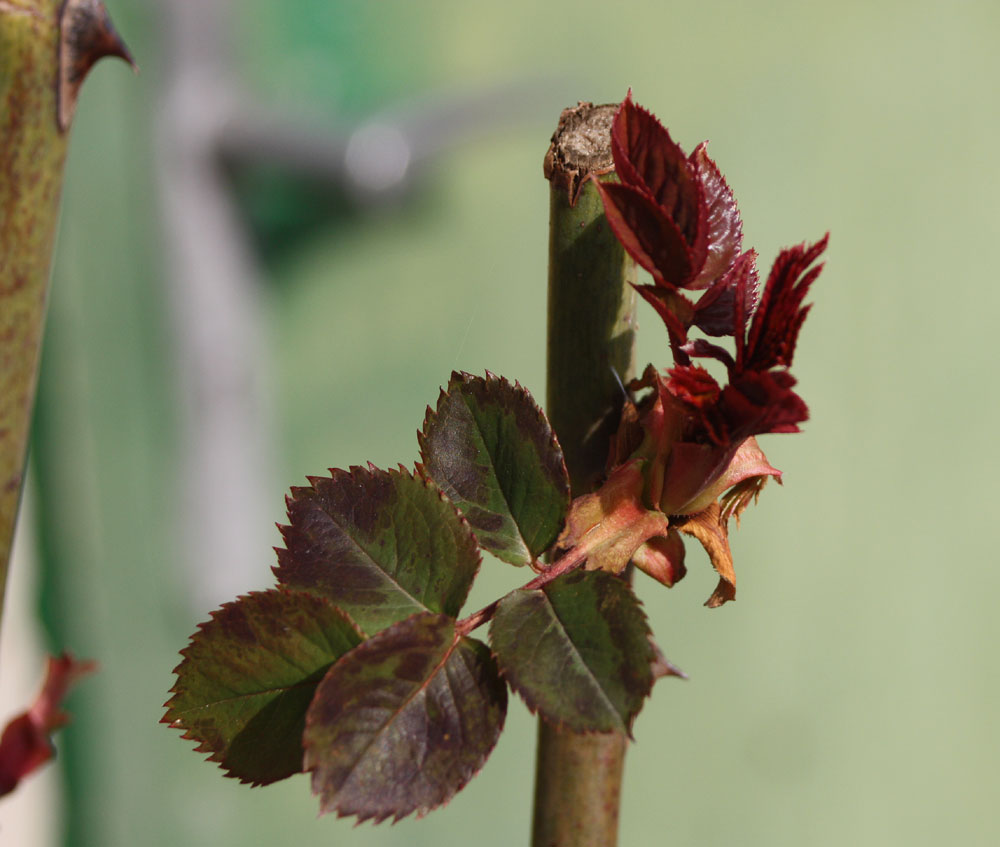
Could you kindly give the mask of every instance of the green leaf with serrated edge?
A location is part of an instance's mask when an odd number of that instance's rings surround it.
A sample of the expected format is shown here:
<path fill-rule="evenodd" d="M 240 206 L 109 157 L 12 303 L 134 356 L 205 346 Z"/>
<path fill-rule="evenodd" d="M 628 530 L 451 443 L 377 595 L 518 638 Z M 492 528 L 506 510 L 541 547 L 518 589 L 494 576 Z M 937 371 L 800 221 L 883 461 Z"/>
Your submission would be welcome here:
<path fill-rule="evenodd" d="M 275 589 L 247 594 L 213 612 L 182 652 L 183 662 L 174 670 L 178 677 L 163 722 L 184 730 L 184 737 L 200 742 L 196 750 L 207 754 L 233 777 L 254 784 L 268 784 L 303 771 L 302 733 L 305 727 L 305 715 L 316 688 L 332 663 L 360 643 L 363 637 L 351 620 L 327 599 L 308 593 Z"/>
<path fill-rule="evenodd" d="M 331 471 L 331 477 L 309 477 L 310 487 L 294 487 L 286 501 L 290 525 L 280 527 L 286 548 L 277 550 L 279 566 L 274 570 L 279 583 L 324 594 L 353 618 L 366 633 L 373 634 L 417 612 L 438 612 L 454 617 L 459 613 L 480 564 L 479 548 L 469 526 L 432 482 L 413 476 L 403 468 L 386 472 L 370 466 Z"/>
<path fill-rule="evenodd" d="M 479 771 L 496 742 L 504 722 L 508 693 L 487 647 L 477 640 L 456 636 L 454 622 L 442 615 L 419 614 L 395 625 L 364 642 L 337 663 L 320 684 L 308 712 L 304 740 L 306 769 L 311 772 L 313 792 L 320 797 L 322 811 L 378 822 L 390 817 L 398 820 L 414 812 L 421 816 L 447 801 Z"/>
<path fill-rule="evenodd" d="M 656 656 L 649 639 L 650 633 L 642 608 L 627 582 L 603 571 L 574 571 L 557 578 L 541 589 L 513 591 L 501 600 L 490 629 L 490 641 L 503 675 L 533 711 L 537 711 L 550 722 L 578 732 L 618 732 L 630 735 L 631 725 L 654 681 L 652 665 Z"/>
<path fill-rule="evenodd" d="M 447 391 L 442 391 L 435 412 L 428 408 L 422 431 L 418 435 L 425 471 L 460 508 L 483 547 L 506 562 L 521 566 L 534 560 L 552 544 L 563 524 L 570 500 L 569 483 L 562 452 L 547 419 L 524 388 L 487 372 L 485 378 L 454 372 Z"/>

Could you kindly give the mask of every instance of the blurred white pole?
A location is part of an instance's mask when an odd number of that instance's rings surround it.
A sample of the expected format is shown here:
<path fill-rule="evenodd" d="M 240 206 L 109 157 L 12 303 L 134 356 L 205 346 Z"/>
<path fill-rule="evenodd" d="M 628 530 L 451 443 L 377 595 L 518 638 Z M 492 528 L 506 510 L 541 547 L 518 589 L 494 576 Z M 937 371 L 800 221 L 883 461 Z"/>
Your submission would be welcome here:
<path fill-rule="evenodd" d="M 260 274 L 219 164 L 223 156 L 267 159 L 347 189 L 365 206 L 390 201 L 405 189 L 415 168 L 457 144 L 494 131 L 515 113 L 523 120 L 536 111 L 547 120 L 560 85 L 557 80 L 525 80 L 488 89 L 441 94 L 395 107 L 355 127 L 334 130 L 254 104 L 235 78 L 227 41 L 240 6 L 224 0 L 160 0 L 167 64 L 156 124 L 156 146 L 169 287 L 174 307 L 174 345 L 180 372 L 184 425 L 183 460 L 180 472 L 183 508 L 177 555 L 189 564 L 199 606 L 216 605 L 252 588 L 270 585 L 271 545 L 278 540 L 272 524 L 282 518 L 282 486 L 272 483 L 273 441 L 269 436 L 267 361 Z"/>
<path fill-rule="evenodd" d="M 183 431 L 178 479 L 182 501 L 176 558 L 187 564 L 195 602 L 200 609 L 227 601 L 251 588 L 270 583 L 271 546 L 278 540 L 272 524 L 281 517 L 281 489 L 273 486 L 266 339 L 259 271 L 217 161 L 220 132 L 236 109 L 237 86 L 232 79 L 226 42 L 232 11 L 224 0 L 161 0 L 167 67 L 155 125 L 157 165 L 169 296 L 173 306 L 173 349 L 180 379 Z"/>

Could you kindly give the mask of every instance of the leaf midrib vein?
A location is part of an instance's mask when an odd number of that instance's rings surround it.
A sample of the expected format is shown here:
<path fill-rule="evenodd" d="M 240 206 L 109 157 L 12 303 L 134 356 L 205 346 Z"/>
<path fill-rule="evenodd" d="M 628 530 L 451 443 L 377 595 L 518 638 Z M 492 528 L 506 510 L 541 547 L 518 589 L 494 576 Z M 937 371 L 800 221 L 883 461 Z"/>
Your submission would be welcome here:
<path fill-rule="evenodd" d="M 550 611 L 551 615 L 559 625 L 574 654 L 578 659 L 581 665 L 586 669 L 587 673 L 585 678 L 590 680 L 592 684 L 597 690 L 600 696 L 615 717 L 617 722 L 621 726 L 621 731 L 625 731 L 618 711 L 598 681 L 594 673 L 589 666 L 571 638 L 570 638 L 565 625 L 556 610 L 554 605 L 546 592 L 541 591 L 545 602 Z"/>

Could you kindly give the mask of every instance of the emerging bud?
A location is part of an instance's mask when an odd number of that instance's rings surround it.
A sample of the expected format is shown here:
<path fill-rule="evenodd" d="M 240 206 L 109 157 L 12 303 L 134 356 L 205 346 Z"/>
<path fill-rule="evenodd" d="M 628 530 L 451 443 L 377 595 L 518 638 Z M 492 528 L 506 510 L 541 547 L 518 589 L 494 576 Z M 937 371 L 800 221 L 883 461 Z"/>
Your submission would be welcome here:
<path fill-rule="evenodd" d="M 781 478 L 762 453 L 754 436 L 772 432 L 796 432 L 809 411 L 794 389 L 797 380 L 789 373 L 799 332 L 810 307 L 802 303 L 823 266 L 813 264 L 827 246 L 827 239 L 782 251 L 761 291 L 754 250 L 742 251 L 742 221 L 731 190 L 703 143 L 688 157 L 652 114 L 633 103 L 630 91 L 615 115 L 610 137 L 619 183 L 597 182 L 609 224 L 630 256 L 653 276 L 653 284 L 637 287 L 667 326 L 674 366 L 662 373 L 651 366 L 628 387 L 633 392 L 648 390 L 641 399 L 627 403 L 609 461 L 611 498 L 597 494 L 588 508 L 606 507 L 603 520 L 612 525 L 619 521 L 606 509 L 637 502 L 669 519 L 669 530 L 661 535 L 647 537 L 631 556 L 637 566 L 669 587 L 684 574 L 683 548 L 677 532 L 693 535 L 705 547 L 721 580 L 707 605 L 718 606 L 735 596 L 735 584 L 728 535 L 728 519 L 740 515 L 770 477 Z M 615 468 L 632 462 L 628 480 L 634 483 L 636 468 L 642 468 L 641 490 L 622 494 L 624 477 Z M 729 380 L 724 385 L 693 359 L 712 358 L 724 366 Z M 732 351 L 706 338 L 691 338 L 692 329 L 716 338 L 733 337 Z M 696 301 L 687 294 L 703 291 Z M 588 526 L 600 524 L 591 516 Z"/>

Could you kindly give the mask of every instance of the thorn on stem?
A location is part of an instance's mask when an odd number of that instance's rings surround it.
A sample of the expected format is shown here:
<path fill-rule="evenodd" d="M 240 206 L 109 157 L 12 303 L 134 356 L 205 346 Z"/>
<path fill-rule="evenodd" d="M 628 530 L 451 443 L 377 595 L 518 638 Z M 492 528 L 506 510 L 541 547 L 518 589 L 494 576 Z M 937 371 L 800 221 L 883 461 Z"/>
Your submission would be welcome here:
<path fill-rule="evenodd" d="M 80 87 L 93 65 L 104 56 L 117 56 L 131 65 L 134 70 L 138 70 L 132 55 L 115 29 L 102 0 L 65 0 L 60 12 L 59 25 L 59 70 L 57 84 L 58 124 L 61 131 L 66 133 L 72 121 Z"/>

